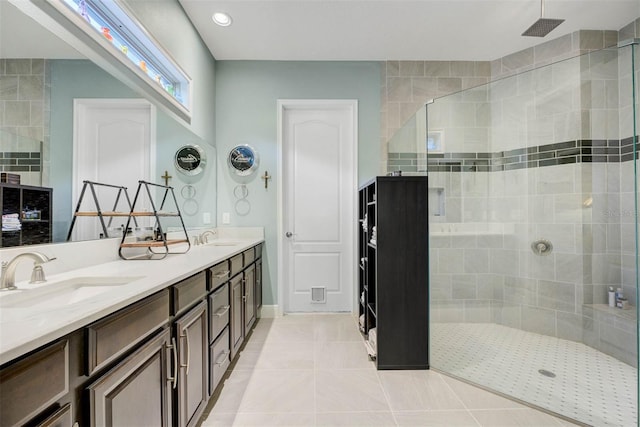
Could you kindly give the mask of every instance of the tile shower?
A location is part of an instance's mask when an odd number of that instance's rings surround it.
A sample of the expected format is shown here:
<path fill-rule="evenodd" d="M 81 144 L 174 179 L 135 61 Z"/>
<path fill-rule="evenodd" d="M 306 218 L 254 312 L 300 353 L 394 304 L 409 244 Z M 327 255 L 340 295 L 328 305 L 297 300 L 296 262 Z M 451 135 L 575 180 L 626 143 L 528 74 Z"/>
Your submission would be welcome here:
<path fill-rule="evenodd" d="M 20 174 L 22 184 L 39 186 L 48 184 L 49 179 L 49 121 L 50 77 L 48 61 L 44 59 L 28 58 L 2 58 L 0 62 L 0 171 L 4 172 Z"/>
<path fill-rule="evenodd" d="M 389 142 L 388 168 L 430 175 L 431 361 L 434 368 L 589 425 L 637 425 L 638 356 L 637 323 L 637 178 L 638 147 L 632 135 L 637 135 L 638 89 L 640 62 L 637 44 L 599 50 L 510 75 L 494 82 L 436 99 L 416 114 Z M 607 306 L 608 287 L 620 288 L 632 306 L 627 311 Z M 542 240 L 551 242 L 552 250 L 543 256 L 532 249 L 532 243 Z"/>

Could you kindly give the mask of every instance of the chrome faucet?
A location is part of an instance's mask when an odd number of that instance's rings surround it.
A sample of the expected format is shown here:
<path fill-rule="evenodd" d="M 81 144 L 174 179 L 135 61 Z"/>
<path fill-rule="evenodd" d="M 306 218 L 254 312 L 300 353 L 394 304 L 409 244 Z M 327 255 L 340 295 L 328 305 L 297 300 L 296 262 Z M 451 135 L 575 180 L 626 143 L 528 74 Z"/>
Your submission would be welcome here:
<path fill-rule="evenodd" d="M 34 267 L 32 273 L 31 279 L 28 283 L 44 283 L 46 280 L 41 264 L 57 259 L 55 258 L 50 258 L 39 252 L 27 252 L 18 255 L 8 262 L 2 262 L 2 274 L 0 280 L 0 290 L 8 289 L 9 290 L 17 289 L 15 285 L 15 273 L 17 265 L 22 258 L 30 258 L 34 260 Z"/>
<path fill-rule="evenodd" d="M 199 245 L 199 244 L 203 245 L 208 243 L 208 235 L 216 236 L 216 231 L 210 230 L 206 230 L 198 236 L 196 237 L 195 241 L 195 245 Z"/>

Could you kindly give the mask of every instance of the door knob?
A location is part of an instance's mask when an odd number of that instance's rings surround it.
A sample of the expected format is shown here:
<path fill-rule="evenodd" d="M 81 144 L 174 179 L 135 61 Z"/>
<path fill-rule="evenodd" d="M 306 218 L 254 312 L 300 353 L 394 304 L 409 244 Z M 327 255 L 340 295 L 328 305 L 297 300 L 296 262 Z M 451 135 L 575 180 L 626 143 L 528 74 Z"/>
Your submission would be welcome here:
<path fill-rule="evenodd" d="M 285 236 L 288 238 L 292 237 L 293 235 L 293 233 L 291 232 L 286 232 Z"/>

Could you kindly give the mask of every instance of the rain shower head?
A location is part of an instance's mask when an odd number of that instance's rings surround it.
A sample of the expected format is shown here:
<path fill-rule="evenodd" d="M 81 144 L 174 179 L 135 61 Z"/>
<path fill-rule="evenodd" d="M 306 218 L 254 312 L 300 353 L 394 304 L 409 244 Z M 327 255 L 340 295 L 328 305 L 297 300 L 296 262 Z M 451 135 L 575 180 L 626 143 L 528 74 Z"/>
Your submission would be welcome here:
<path fill-rule="evenodd" d="M 540 18 L 529 27 L 526 31 L 522 33 L 522 36 L 544 37 L 564 21 L 564 19 L 558 19 Z"/>
<path fill-rule="evenodd" d="M 564 21 L 564 19 L 556 19 L 544 18 L 544 0 L 541 0 L 541 14 L 540 18 L 529 27 L 526 31 L 522 33 L 522 36 L 544 37 Z"/>

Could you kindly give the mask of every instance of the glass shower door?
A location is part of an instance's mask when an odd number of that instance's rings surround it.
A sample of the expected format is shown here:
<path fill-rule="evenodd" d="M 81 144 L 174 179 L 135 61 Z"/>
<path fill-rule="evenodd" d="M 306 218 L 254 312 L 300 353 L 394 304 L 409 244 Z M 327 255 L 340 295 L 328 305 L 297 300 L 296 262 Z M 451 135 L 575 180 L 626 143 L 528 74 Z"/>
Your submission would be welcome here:
<path fill-rule="evenodd" d="M 635 425 L 637 421 L 637 209 L 637 161 L 634 154 L 634 117 L 632 51 L 631 47 L 596 51 L 438 99 L 427 105 L 427 168 L 430 180 L 431 367 L 541 408 L 592 425 Z M 609 307 L 609 289 L 618 291 L 626 308 Z"/>

